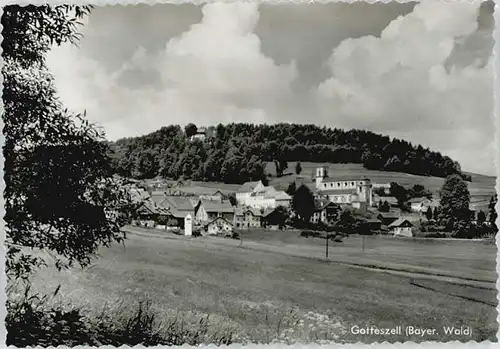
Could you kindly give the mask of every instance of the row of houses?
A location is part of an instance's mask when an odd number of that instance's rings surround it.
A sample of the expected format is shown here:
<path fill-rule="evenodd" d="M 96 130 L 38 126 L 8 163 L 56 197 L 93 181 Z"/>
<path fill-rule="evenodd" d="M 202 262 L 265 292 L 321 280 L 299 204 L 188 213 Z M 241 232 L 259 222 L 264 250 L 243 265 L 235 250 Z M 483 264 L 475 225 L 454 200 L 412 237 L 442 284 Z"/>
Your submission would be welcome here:
<path fill-rule="evenodd" d="M 168 229 L 186 229 L 186 218 L 191 222 L 195 228 L 199 228 L 202 233 L 211 234 L 229 232 L 234 228 L 242 229 L 266 226 L 272 228 L 278 228 L 274 214 L 276 207 L 259 208 L 243 206 L 232 206 L 228 198 L 217 190 L 213 195 L 191 196 L 181 196 L 171 195 L 167 192 L 161 191 L 148 192 L 144 190 L 135 188 L 132 192 L 135 199 L 141 202 L 132 223 L 138 225 L 146 227 L 156 227 Z"/>
<path fill-rule="evenodd" d="M 282 207 L 287 208 L 291 207 L 292 197 L 285 192 L 263 184 L 261 181 L 243 183 L 235 193 L 235 202 L 231 203 L 228 192 L 215 189 L 204 188 L 203 194 L 196 190 L 189 192 L 190 187 L 170 188 L 161 187 L 161 183 L 149 191 L 135 187 L 132 192 L 135 197 L 142 202 L 134 220 L 135 224 L 150 227 L 154 226 L 167 229 L 174 227 L 181 229 L 186 229 L 186 222 L 207 234 L 214 234 L 218 232 L 230 232 L 233 228 L 242 229 L 265 227 L 276 228 L 283 224 L 283 218 L 278 208 Z M 366 178 L 361 179 L 347 178 L 329 178 L 326 167 L 318 167 L 316 173 L 316 186 L 314 208 L 310 223 L 322 223 L 330 225 L 337 221 L 343 207 L 350 206 L 356 209 L 364 209 L 374 205 L 371 181 Z M 399 216 L 389 223 L 385 217 L 378 217 L 369 224 L 377 226 L 378 224 L 388 226 L 396 221 Z M 400 228 L 404 228 L 400 223 L 407 224 L 403 221 L 395 224 Z M 388 197 L 380 198 L 393 203 Z"/>
<path fill-rule="evenodd" d="M 412 212 L 419 213 L 425 213 L 429 208 L 433 209 L 439 206 L 439 201 L 434 199 L 429 199 L 426 197 L 417 197 L 409 200 L 408 199 L 408 203 Z M 377 207 L 380 202 L 387 202 L 391 207 L 395 208 L 399 206 L 396 198 L 391 196 L 382 196 L 374 195 L 374 198 L 372 206 Z"/>

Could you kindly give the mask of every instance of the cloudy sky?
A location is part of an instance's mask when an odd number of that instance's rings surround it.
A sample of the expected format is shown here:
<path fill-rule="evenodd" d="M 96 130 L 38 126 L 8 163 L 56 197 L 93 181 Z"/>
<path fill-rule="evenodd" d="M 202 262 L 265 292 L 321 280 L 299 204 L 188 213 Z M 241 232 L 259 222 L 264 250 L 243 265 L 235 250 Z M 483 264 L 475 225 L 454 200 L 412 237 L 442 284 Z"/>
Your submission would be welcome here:
<path fill-rule="evenodd" d="M 166 125 L 193 122 L 199 125 L 235 122 L 286 122 L 309 123 L 345 128 L 362 128 L 402 138 L 440 151 L 459 161 L 465 171 L 494 174 L 493 73 L 491 55 L 493 44 L 493 5 L 485 3 L 427 1 L 421 3 L 391 4 L 346 3 L 261 5 L 246 3 L 194 5 L 176 5 L 170 4 L 98 7 L 90 16 L 82 29 L 83 38 L 78 48 L 70 45 L 56 48 L 49 54 L 48 65 L 54 73 L 62 101 L 74 112 L 86 110 L 89 119 L 104 127 L 109 139 L 145 134 Z"/>

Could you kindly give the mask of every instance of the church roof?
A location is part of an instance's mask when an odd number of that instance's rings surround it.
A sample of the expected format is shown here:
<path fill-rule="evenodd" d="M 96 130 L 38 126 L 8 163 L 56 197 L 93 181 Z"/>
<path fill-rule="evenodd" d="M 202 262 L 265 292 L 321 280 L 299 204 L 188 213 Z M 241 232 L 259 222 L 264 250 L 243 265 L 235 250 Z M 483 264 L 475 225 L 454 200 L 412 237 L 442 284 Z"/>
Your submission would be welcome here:
<path fill-rule="evenodd" d="M 318 193 L 326 195 L 340 195 L 353 194 L 357 194 L 357 192 L 351 188 L 352 189 L 338 189 L 330 188 L 332 189 L 320 190 L 319 189 Z"/>

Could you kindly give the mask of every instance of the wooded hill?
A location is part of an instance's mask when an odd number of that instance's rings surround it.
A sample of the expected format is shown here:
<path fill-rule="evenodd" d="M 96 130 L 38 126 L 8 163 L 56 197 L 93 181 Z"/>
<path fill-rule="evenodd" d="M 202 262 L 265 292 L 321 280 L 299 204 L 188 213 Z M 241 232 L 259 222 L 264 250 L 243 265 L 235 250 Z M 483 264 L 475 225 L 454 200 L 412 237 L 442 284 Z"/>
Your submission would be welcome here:
<path fill-rule="evenodd" d="M 110 144 L 113 168 L 119 175 L 140 179 L 157 177 L 190 179 L 198 181 L 216 181 L 237 184 L 252 180 L 266 180 L 266 163 L 273 161 L 276 165 L 278 176 L 286 169 L 288 161 L 298 161 L 338 163 L 358 163 L 371 170 L 402 172 L 417 175 L 443 177 L 456 173 L 470 182 L 470 176 L 462 172 L 459 163 L 440 153 L 399 139 L 395 139 L 368 131 L 352 129 L 348 131 L 311 125 L 289 124 L 284 123 L 271 125 L 259 124 L 234 123 L 226 125 L 218 124 L 210 136 L 203 140 L 191 140 L 190 135 L 196 132 L 196 127 L 191 124 L 184 129 L 177 125 L 166 126 L 157 131 L 143 136 L 121 139 Z"/>

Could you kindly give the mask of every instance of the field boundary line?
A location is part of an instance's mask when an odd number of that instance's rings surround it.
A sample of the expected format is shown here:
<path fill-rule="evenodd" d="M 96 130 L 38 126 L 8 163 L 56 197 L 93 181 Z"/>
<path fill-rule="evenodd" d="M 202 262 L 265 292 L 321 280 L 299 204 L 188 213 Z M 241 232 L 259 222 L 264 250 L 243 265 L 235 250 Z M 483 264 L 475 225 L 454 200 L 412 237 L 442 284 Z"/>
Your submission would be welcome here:
<path fill-rule="evenodd" d="M 412 280 L 409 281 L 410 285 L 414 286 L 428 290 L 447 295 L 479 303 L 494 307 L 496 308 L 498 304 L 494 304 L 486 301 L 479 300 L 475 298 L 463 296 L 454 293 L 450 293 L 431 287 L 423 285 L 417 283 Z"/>

